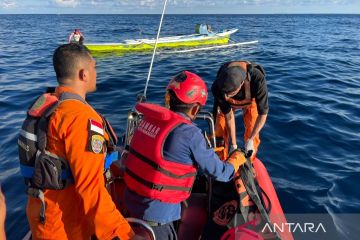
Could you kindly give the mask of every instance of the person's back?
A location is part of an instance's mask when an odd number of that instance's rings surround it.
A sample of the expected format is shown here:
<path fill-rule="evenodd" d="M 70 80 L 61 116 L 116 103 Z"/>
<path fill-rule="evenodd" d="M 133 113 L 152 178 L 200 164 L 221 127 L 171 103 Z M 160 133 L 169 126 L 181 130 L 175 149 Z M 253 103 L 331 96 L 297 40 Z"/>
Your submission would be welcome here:
<path fill-rule="evenodd" d="M 192 166 L 200 164 L 202 169 L 204 169 L 206 174 L 211 174 L 219 176 L 216 180 L 225 181 L 230 179 L 226 176 L 231 176 L 234 170 L 233 168 L 229 167 L 223 169 L 223 164 L 216 164 L 210 159 L 216 158 L 213 151 L 207 151 L 207 146 L 201 131 L 198 127 L 192 124 L 181 124 L 171 131 L 164 142 L 162 155 L 163 154 L 165 160 L 185 165 Z M 162 219 L 161 223 L 165 223 L 169 221 L 174 221 L 178 219 L 181 208 L 179 204 L 175 203 L 165 203 L 164 201 L 142 197 L 139 199 L 137 193 L 128 189 L 125 194 L 128 201 L 124 202 L 134 217 L 141 218 L 145 218 L 145 220 L 159 222 L 159 218 Z M 187 117 L 179 113 L 179 116 L 186 118 Z M 142 208 L 138 206 L 142 204 Z"/>
<path fill-rule="evenodd" d="M 45 225 L 39 225 L 38 220 L 30 221 L 31 229 L 40 229 L 41 234 L 33 233 L 34 238 L 58 239 L 64 236 L 71 236 L 72 239 L 87 239 L 93 234 L 92 229 L 96 228 L 83 219 L 90 218 L 86 214 L 96 215 L 95 211 L 111 216 L 111 221 L 106 220 L 107 224 L 112 225 L 116 225 L 123 221 L 114 206 L 103 206 L 102 202 L 112 203 L 109 195 L 106 190 L 102 169 L 104 161 L 102 155 L 96 156 L 91 152 L 84 152 L 86 141 L 80 141 L 88 138 L 87 130 L 89 118 L 101 124 L 102 118 L 88 105 L 76 100 L 69 100 L 60 104 L 51 117 L 49 125 L 47 151 L 52 153 L 63 159 L 67 159 L 72 168 L 72 172 L 76 177 L 75 184 L 73 184 L 63 190 L 45 190 L 44 192 L 47 211 Z M 37 219 L 41 208 L 41 204 L 37 198 L 29 198 L 27 212 L 29 219 Z M 72 91 L 65 87 L 60 87 L 56 89 L 58 94 Z M 54 228 L 50 225 L 58 225 L 60 220 L 61 228 Z M 100 193 L 102 199 L 99 199 L 94 193 Z M 93 185 L 94 189 L 87 189 L 88 185 Z M 90 198 L 87 203 L 83 201 L 83 198 Z M 84 164 L 85 161 L 91 161 L 91 164 Z M 97 178 L 96 184 L 90 182 Z"/>
<path fill-rule="evenodd" d="M 202 24 L 201 23 L 200 28 L 199 30 L 201 35 L 208 35 L 209 33 L 208 28 L 206 24 Z"/>
<path fill-rule="evenodd" d="M 200 129 L 191 123 L 200 109 L 200 105 L 205 105 L 207 95 L 206 84 L 196 75 L 186 71 L 176 76 L 168 85 L 168 95 L 170 110 L 157 106 L 152 107 L 161 110 L 159 116 L 173 116 L 164 122 L 164 126 L 153 121 L 148 116 L 149 109 L 144 111 L 143 123 L 138 126 L 131 143 L 128 158 L 125 160 L 128 174 L 125 178 L 127 188 L 124 193 L 125 203 L 132 217 L 140 218 L 146 221 L 153 227 L 157 239 L 176 239 L 176 233 L 172 222 L 180 219 L 181 207 L 180 202 L 188 198 L 191 192 L 191 188 L 195 178 L 194 172 L 198 167 L 205 173 L 215 177 L 218 181 L 228 181 L 233 177 L 234 173 L 245 158 L 239 154 L 229 163 L 221 162 L 213 150 L 208 147 Z M 153 136 L 147 140 L 146 133 L 152 133 L 154 127 L 164 128 L 177 118 L 179 122 L 167 132 L 158 133 L 164 137 L 160 139 Z M 136 151 L 137 145 L 145 146 L 150 155 L 156 155 L 156 151 L 160 151 L 159 159 L 153 159 Z M 147 169 L 147 165 L 156 167 L 160 173 L 153 179 L 149 173 L 153 168 Z M 175 175 L 175 168 L 180 172 Z M 167 181 L 160 181 L 167 178 Z"/>

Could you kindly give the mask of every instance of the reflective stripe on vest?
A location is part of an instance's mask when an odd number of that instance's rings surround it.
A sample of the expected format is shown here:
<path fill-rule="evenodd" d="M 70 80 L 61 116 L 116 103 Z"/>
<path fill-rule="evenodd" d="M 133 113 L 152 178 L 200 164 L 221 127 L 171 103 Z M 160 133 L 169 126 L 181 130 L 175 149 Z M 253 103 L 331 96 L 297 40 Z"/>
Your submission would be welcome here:
<path fill-rule="evenodd" d="M 251 79 L 250 75 L 247 70 L 247 65 L 251 63 L 250 62 L 244 61 L 236 61 L 231 63 L 226 67 L 231 67 L 236 66 L 240 67 L 246 72 L 247 76 L 247 77 L 244 82 L 245 98 L 242 100 L 237 100 L 233 98 L 226 98 L 226 100 L 231 106 L 232 107 L 236 109 L 241 108 L 245 108 L 251 105 L 252 102 L 251 93 L 250 83 Z"/>
<path fill-rule="evenodd" d="M 170 203 L 178 203 L 188 198 L 191 192 L 192 186 L 196 176 L 196 167 L 192 165 L 188 165 L 165 160 L 162 154 L 164 142 L 171 131 L 181 124 L 190 124 L 192 123 L 179 115 L 165 108 L 158 105 L 146 103 L 141 103 L 136 106 L 137 111 L 143 113 L 143 118 L 136 129 L 129 148 L 129 153 L 125 161 L 126 170 L 125 173 L 125 181 L 129 189 L 144 197 Z"/>
<path fill-rule="evenodd" d="M 33 134 L 22 129 L 20 131 L 20 135 L 27 139 L 32 141 L 37 142 L 37 135 Z"/>

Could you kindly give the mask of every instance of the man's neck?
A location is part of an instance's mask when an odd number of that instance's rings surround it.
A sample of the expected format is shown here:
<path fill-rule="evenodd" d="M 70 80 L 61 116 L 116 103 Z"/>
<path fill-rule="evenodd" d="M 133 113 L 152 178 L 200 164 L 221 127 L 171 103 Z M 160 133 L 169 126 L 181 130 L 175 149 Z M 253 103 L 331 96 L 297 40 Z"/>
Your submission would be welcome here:
<path fill-rule="evenodd" d="M 191 118 L 190 114 L 182 112 L 175 112 L 178 114 L 182 116 L 187 119 L 187 120 L 192 121 L 192 116 Z"/>
<path fill-rule="evenodd" d="M 83 98 L 84 100 L 86 97 L 86 91 L 84 91 L 83 87 L 78 86 L 74 84 L 69 84 L 65 83 L 63 84 L 59 84 L 60 87 L 64 87 L 68 88 L 73 92 L 77 94 Z"/>

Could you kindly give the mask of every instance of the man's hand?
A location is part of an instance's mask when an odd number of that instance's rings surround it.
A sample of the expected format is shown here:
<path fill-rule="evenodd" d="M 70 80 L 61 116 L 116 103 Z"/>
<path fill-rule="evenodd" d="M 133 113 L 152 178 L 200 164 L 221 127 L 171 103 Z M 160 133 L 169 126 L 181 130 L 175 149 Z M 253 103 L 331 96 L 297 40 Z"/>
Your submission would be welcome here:
<path fill-rule="evenodd" d="M 245 154 L 248 156 L 246 157 L 251 157 L 253 155 L 254 151 L 254 144 L 253 139 L 248 139 L 245 143 L 244 149 L 245 147 Z"/>
<path fill-rule="evenodd" d="M 238 146 L 236 145 L 230 145 L 229 151 L 229 155 L 230 154 L 238 148 Z"/>
<path fill-rule="evenodd" d="M 233 165 L 235 172 L 237 172 L 240 166 L 244 164 L 246 161 L 246 159 L 244 153 L 239 150 L 234 150 L 229 157 L 227 161 L 229 163 Z"/>

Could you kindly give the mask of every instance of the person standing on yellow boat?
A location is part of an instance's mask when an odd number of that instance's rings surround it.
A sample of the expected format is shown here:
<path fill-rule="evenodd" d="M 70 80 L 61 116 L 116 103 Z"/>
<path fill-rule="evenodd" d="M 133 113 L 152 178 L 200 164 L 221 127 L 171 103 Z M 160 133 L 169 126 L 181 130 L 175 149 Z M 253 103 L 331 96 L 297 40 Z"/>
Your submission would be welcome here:
<path fill-rule="evenodd" d="M 53 56 L 53 63 L 59 85 L 51 96 L 61 99 L 64 94 L 70 94 L 74 97 L 59 102 L 55 110 L 51 115 L 48 123 L 47 140 L 45 152 L 41 152 L 40 156 L 47 154 L 47 159 L 36 160 L 40 164 L 35 165 L 35 176 L 38 165 L 45 165 L 47 160 L 53 164 L 48 169 L 56 168 L 56 158 L 67 162 L 74 182 L 62 189 L 56 190 L 31 188 L 33 193 L 37 190 L 42 194 L 29 194 L 28 202 L 26 211 L 33 239 L 119 239 L 131 239 L 134 235 L 132 228 L 116 208 L 105 186 L 104 174 L 104 161 L 110 136 L 106 121 L 84 100 L 87 94 L 96 90 L 96 63 L 85 46 L 77 44 L 65 44 L 56 49 Z M 26 132 L 23 127 L 20 135 L 27 138 L 36 139 L 38 143 L 42 140 L 37 135 Z M 34 112 L 42 108 L 46 101 L 36 102 L 27 113 L 34 110 Z M 44 176 L 43 180 L 56 181 L 60 176 Z M 29 151 L 29 145 L 23 142 L 20 147 L 27 146 Z"/>
<path fill-rule="evenodd" d="M 74 32 L 73 32 L 69 35 L 68 42 L 71 43 L 76 43 L 83 44 L 84 40 L 84 36 L 83 35 L 80 31 L 80 29 L 75 29 Z"/>
<path fill-rule="evenodd" d="M 259 65 L 246 61 L 232 61 L 222 65 L 218 71 L 216 79 L 213 83 L 211 88 L 214 98 L 213 112 L 215 119 L 215 130 L 217 139 L 223 143 L 224 149 L 218 153 L 221 159 L 226 159 L 228 153 L 237 148 L 235 117 L 234 112 L 238 109 L 242 109 L 245 128 L 244 135 L 244 147 L 245 151 L 253 159 L 255 158 L 260 142 L 259 134 L 266 121 L 269 109 L 268 98 L 268 92 L 264 69 Z"/>

